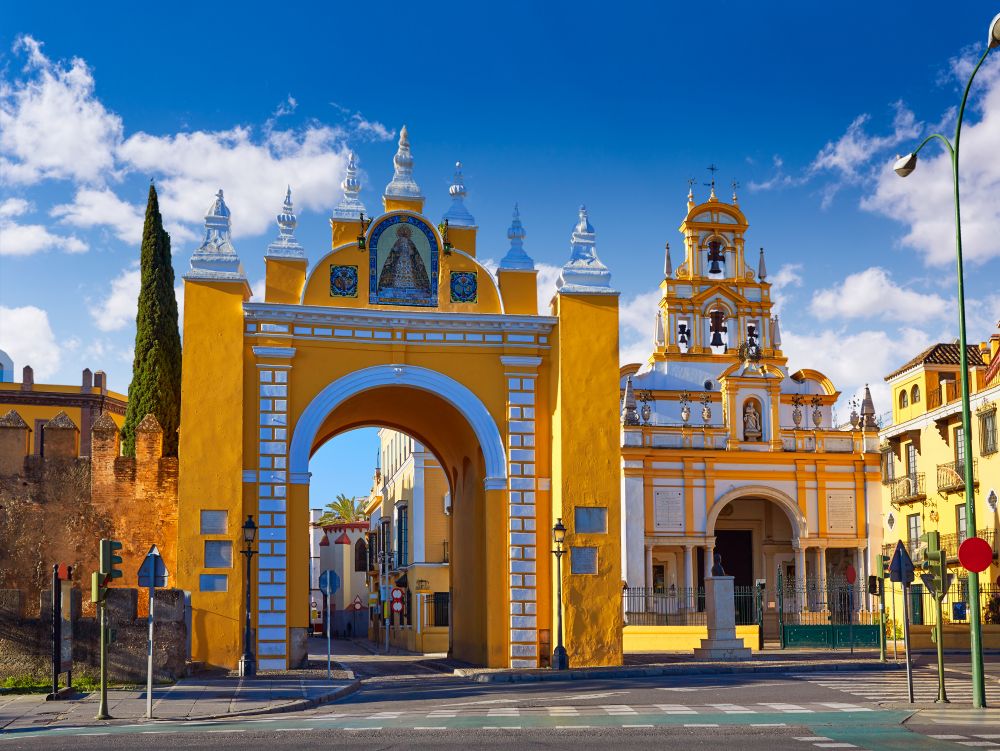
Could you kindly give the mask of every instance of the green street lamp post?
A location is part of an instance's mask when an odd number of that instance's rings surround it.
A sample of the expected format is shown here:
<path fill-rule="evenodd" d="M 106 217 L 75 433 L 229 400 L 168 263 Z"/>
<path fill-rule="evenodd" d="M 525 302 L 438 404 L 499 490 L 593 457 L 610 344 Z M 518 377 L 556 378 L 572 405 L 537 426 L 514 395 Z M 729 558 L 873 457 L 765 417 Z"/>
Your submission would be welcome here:
<path fill-rule="evenodd" d="M 897 160 L 892 168 L 901 177 L 906 177 L 915 170 L 920 150 L 934 138 L 943 143 L 951 159 L 954 194 L 954 203 L 958 288 L 959 337 L 961 380 L 962 426 L 965 439 L 963 462 L 966 514 L 966 530 L 971 530 L 971 536 L 976 534 L 975 499 L 974 495 L 971 432 L 968 353 L 967 349 L 961 228 L 959 175 L 959 156 L 960 138 L 965 108 L 973 80 L 990 51 L 1000 46 L 1000 14 L 996 14 L 990 25 L 987 47 L 972 72 L 966 85 L 958 112 L 953 143 L 946 137 L 937 133 L 928 136 L 915 151 Z M 978 708 L 986 707 L 985 694 L 978 573 L 969 571 L 969 603 L 970 645 L 973 694 L 973 707 Z"/>

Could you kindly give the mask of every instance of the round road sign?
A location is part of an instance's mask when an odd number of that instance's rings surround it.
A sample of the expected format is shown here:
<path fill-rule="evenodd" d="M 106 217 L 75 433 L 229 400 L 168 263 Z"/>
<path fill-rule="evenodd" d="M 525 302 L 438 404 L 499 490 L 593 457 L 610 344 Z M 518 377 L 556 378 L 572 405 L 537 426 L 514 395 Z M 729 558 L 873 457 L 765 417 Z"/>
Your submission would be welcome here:
<path fill-rule="evenodd" d="M 391 605 L 392 611 L 397 613 L 401 612 L 403 608 L 403 603 L 399 600 L 394 600 Z"/>
<path fill-rule="evenodd" d="M 846 579 L 848 583 L 853 585 L 857 579 L 857 572 L 854 566 L 848 563 L 846 570 Z"/>
<path fill-rule="evenodd" d="M 970 571 L 979 573 L 988 569 L 993 560 L 993 551 L 991 545 L 980 537 L 970 537 L 963 542 L 959 549 L 959 560 L 963 567 Z"/>
<path fill-rule="evenodd" d="M 391 591 L 391 599 L 395 601 L 400 601 L 403 599 L 404 593 L 402 589 L 398 587 L 394 587 Z"/>

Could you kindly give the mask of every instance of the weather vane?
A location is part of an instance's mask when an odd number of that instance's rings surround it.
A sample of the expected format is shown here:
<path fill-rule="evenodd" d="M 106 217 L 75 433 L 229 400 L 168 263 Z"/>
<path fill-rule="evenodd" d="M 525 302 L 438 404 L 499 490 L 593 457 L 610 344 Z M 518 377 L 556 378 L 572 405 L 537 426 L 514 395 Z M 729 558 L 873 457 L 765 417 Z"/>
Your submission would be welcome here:
<path fill-rule="evenodd" d="M 734 178 L 732 182 L 733 197 L 734 203 L 737 199 L 737 191 L 740 186 L 739 182 Z"/>
<path fill-rule="evenodd" d="M 711 187 L 714 193 L 715 187 L 715 174 L 719 168 L 713 163 L 707 168 L 710 172 L 712 176 L 711 178 L 711 182 L 704 185 Z"/>

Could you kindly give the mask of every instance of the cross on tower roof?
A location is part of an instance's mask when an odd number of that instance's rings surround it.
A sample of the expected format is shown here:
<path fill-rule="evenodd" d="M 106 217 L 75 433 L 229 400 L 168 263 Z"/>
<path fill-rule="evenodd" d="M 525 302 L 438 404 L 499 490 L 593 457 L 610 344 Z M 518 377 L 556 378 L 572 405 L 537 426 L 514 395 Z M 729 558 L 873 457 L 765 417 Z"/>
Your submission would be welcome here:
<path fill-rule="evenodd" d="M 705 185 L 710 185 L 714 192 L 715 184 L 715 174 L 719 168 L 713 163 L 706 168 L 712 175 L 711 179 L 711 183 Z"/>

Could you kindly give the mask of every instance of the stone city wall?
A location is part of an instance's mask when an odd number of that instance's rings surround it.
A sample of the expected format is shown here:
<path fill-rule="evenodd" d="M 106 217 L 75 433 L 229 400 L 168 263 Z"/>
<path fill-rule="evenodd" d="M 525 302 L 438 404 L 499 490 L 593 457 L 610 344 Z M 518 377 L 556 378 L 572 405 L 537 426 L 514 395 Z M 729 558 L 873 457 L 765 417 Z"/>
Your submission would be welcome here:
<path fill-rule="evenodd" d="M 41 592 L 37 617 L 25 616 L 26 594 L 19 590 L 0 590 L 0 680 L 7 677 L 46 679 L 51 677 L 52 634 L 50 592 Z M 147 670 L 148 620 L 137 615 L 137 600 L 148 600 L 148 591 L 120 587 L 111 591 L 108 598 L 108 616 L 110 625 L 116 632 L 116 639 L 108 648 L 108 675 L 110 681 L 124 683 L 145 683 Z M 181 590 L 170 589 L 156 591 L 154 642 L 154 681 L 173 681 L 185 676 L 188 639 L 184 595 Z M 82 601 L 89 601 L 90 591 L 73 590 L 74 676 L 100 677 L 99 623 L 95 617 L 82 617 L 80 612 Z"/>
<path fill-rule="evenodd" d="M 91 457 L 77 456 L 77 428 L 65 414 L 59 414 L 46 425 L 45 456 L 26 454 L 28 426 L 14 409 L 0 417 L 0 588 L 22 590 L 27 616 L 37 616 L 40 592 L 50 587 L 53 563 L 73 565 L 72 582 L 86 592 L 82 605 L 84 615 L 95 613 L 89 594 L 91 572 L 98 568 L 100 538 L 109 537 L 122 541 L 123 577 L 114 581 L 114 587 L 137 587 L 137 571 L 152 543 L 157 545 L 169 572 L 176 573 L 177 505 L 177 458 L 162 456 L 162 431 L 154 416 L 149 415 L 137 426 L 136 457 L 121 457 L 118 427 L 106 413 L 92 425 Z M 144 615 L 149 609 L 145 598 L 139 598 L 139 615 Z"/>

